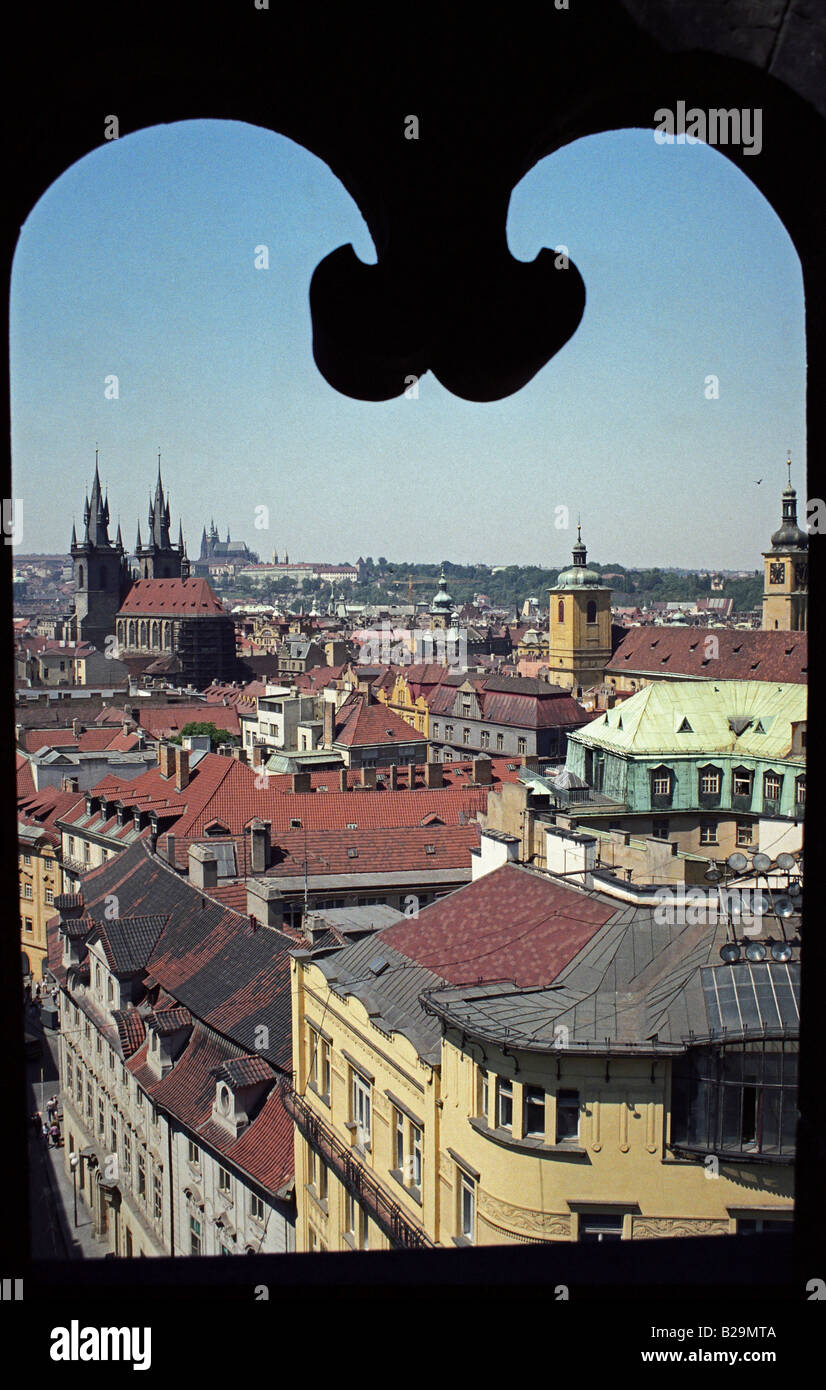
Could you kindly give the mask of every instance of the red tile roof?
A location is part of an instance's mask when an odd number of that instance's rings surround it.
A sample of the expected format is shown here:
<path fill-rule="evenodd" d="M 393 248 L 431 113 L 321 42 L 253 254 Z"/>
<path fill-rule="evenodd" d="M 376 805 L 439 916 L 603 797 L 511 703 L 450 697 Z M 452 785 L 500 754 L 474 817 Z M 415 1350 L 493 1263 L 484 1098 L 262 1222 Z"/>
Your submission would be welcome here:
<path fill-rule="evenodd" d="M 226 616 L 226 611 L 206 579 L 200 578 L 184 579 L 149 579 L 139 580 L 134 583 L 119 611 L 120 616 L 141 616 L 145 615 L 175 617 L 186 616 Z"/>
<path fill-rule="evenodd" d="M 309 875 L 371 874 L 446 869 L 469 869 L 472 863 L 470 852 L 479 846 L 479 829 L 475 823 L 464 826 L 418 827 L 348 831 L 309 831 L 305 837 L 303 830 L 286 831 L 274 838 L 274 851 L 285 856 L 267 870 L 267 877 L 289 877 L 304 874 L 305 859 Z M 356 857 L 351 857 L 350 850 L 356 850 Z"/>
<path fill-rule="evenodd" d="M 779 683 L 807 683 L 808 641 L 806 632 L 688 628 L 647 627 L 629 628 L 606 667 L 605 676 L 630 675 L 661 676 L 665 673 L 724 680 L 762 680 Z"/>
<path fill-rule="evenodd" d="M 240 734 L 240 725 L 236 709 L 215 703 L 198 702 L 193 704 L 181 705 L 156 706 L 139 710 L 140 726 L 153 738 L 163 738 L 178 734 L 183 727 L 192 722 L 201 722 L 210 723 L 237 736 Z"/>
<path fill-rule="evenodd" d="M 18 800 L 22 797 L 30 795 L 36 791 L 29 761 L 20 753 L 16 753 L 16 788 Z"/>
<path fill-rule="evenodd" d="M 368 704 L 365 696 L 354 691 L 339 709 L 336 719 L 334 744 L 348 748 L 416 742 L 427 743 L 427 736 L 415 729 L 382 703 Z"/>
<path fill-rule="evenodd" d="M 456 985 L 508 980 L 522 988 L 545 987 L 616 912 L 616 906 L 609 906 L 516 865 L 505 865 L 420 911 L 418 920 L 401 922 L 377 934 L 398 952 Z"/>

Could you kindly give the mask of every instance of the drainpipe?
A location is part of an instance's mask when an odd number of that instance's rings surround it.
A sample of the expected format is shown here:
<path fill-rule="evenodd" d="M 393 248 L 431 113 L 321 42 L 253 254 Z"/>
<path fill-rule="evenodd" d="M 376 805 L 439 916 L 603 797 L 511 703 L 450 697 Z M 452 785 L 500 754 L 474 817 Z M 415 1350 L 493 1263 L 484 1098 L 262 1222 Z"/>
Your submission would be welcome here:
<path fill-rule="evenodd" d="M 170 1117 L 167 1113 L 168 1156 L 169 1170 L 170 1212 L 170 1255 L 174 1257 L 175 1253 L 174 1222 L 174 1182 L 173 1159 L 172 1136 L 172 1129 L 170 1121 Z"/>

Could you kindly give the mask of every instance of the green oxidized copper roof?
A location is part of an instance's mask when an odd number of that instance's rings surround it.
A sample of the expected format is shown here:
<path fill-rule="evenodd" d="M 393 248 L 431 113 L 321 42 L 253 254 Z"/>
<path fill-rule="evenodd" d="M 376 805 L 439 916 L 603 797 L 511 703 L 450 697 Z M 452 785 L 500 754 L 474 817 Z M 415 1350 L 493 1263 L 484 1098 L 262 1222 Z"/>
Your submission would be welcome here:
<path fill-rule="evenodd" d="M 607 587 L 602 584 L 600 576 L 593 570 L 587 568 L 586 562 L 587 554 L 585 545 L 581 540 L 581 527 L 578 523 L 577 532 L 577 540 L 572 550 L 573 565 L 560 573 L 556 585 L 552 587 L 552 591 L 584 587 Z"/>
<path fill-rule="evenodd" d="M 587 744 L 639 756 L 664 753 L 696 755 L 718 753 L 730 753 L 770 760 L 790 756 L 793 724 L 807 719 L 807 688 L 799 684 L 774 684 L 763 681 L 697 681 L 653 682 L 568 737 Z"/>

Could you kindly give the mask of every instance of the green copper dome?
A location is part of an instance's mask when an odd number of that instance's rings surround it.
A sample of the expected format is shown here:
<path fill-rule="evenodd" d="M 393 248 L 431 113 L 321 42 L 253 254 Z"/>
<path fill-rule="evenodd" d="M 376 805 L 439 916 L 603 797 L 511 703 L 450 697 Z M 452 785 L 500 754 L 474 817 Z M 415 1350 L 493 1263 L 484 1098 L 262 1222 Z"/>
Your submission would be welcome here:
<path fill-rule="evenodd" d="M 554 591 L 559 590 L 586 587 L 603 587 L 600 576 L 586 565 L 587 554 L 585 545 L 581 540 L 581 525 L 577 526 L 577 541 L 573 547 L 572 554 L 573 563 L 571 567 L 561 572 L 558 577 L 557 584 L 553 587 Z"/>

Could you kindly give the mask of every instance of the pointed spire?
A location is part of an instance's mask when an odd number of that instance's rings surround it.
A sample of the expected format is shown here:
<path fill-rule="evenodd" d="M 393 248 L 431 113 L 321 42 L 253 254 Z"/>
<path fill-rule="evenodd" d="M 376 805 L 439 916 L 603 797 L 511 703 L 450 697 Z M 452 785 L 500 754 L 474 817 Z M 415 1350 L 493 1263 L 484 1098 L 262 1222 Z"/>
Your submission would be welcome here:
<path fill-rule="evenodd" d="M 119 549 L 123 550 L 123 544 L 120 520 L 120 517 L 118 520 L 118 524 L 116 540 L 116 544 Z"/>
<path fill-rule="evenodd" d="M 75 523 L 73 517 L 73 522 L 71 542 L 71 548 L 72 550 L 76 548 L 77 544 Z"/>
<path fill-rule="evenodd" d="M 136 548 L 136 552 L 139 553 L 142 548 L 142 541 L 140 528 L 140 524 L 138 521 L 137 533 Z"/>

